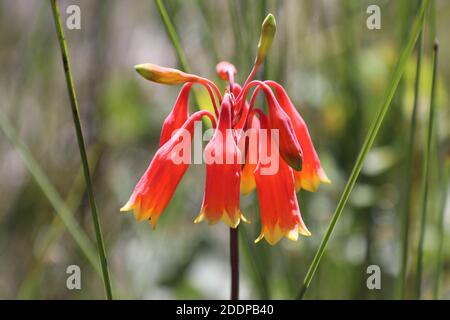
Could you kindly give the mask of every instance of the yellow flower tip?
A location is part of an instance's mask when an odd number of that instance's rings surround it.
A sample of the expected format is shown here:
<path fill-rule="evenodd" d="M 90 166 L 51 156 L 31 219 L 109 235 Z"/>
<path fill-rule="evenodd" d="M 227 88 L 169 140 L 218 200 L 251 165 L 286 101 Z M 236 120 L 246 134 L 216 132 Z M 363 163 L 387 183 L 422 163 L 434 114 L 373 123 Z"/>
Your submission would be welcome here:
<path fill-rule="evenodd" d="M 264 237 L 264 233 L 262 232 L 261 232 L 258 237 L 258 238 L 254 240 L 254 242 L 255 244 L 260 242 Z"/>
<path fill-rule="evenodd" d="M 308 237 L 312 235 L 310 231 L 305 227 L 307 226 L 299 226 L 297 232 L 304 236 L 307 236 Z"/>
<path fill-rule="evenodd" d="M 200 223 L 204 220 L 205 216 L 204 215 L 204 211 L 202 210 L 197 216 L 194 221 L 195 224 L 199 224 Z"/>
<path fill-rule="evenodd" d="M 331 184 L 331 181 L 327 176 L 322 168 L 320 168 L 314 173 L 305 177 L 302 177 L 299 182 L 300 186 L 300 188 L 302 188 L 308 191 L 313 192 L 317 191 L 321 183 L 327 184 L 327 185 Z"/>
<path fill-rule="evenodd" d="M 282 231 L 278 224 L 277 224 L 272 228 L 268 229 L 270 228 L 265 227 L 261 232 L 268 243 L 273 246 L 279 242 L 285 234 L 285 233 L 287 233 Z"/>
<path fill-rule="evenodd" d="M 188 74 L 176 69 L 159 66 L 151 63 L 146 63 L 144 64 L 139 64 L 134 67 L 137 72 L 144 78 L 151 81 L 163 84 L 174 85 L 181 84 L 189 81 L 193 81 L 198 78 L 193 75 Z"/>
<path fill-rule="evenodd" d="M 261 33 L 258 45 L 258 49 L 257 56 L 255 62 L 255 66 L 259 66 L 263 61 L 271 47 L 273 39 L 275 35 L 276 31 L 276 19 L 272 14 L 268 14 L 262 24 Z"/>
<path fill-rule="evenodd" d="M 289 231 L 284 235 L 290 240 L 293 241 L 297 241 L 298 239 L 298 234 L 299 234 L 298 230 L 294 229 Z"/>
<path fill-rule="evenodd" d="M 310 192 L 315 192 L 317 191 L 320 184 L 320 180 L 318 176 L 317 175 L 314 175 L 310 178 L 305 178 L 301 180 L 301 188 L 306 190 Z"/>
<path fill-rule="evenodd" d="M 239 225 L 241 216 L 241 213 L 238 209 L 233 215 L 229 214 L 226 210 L 224 210 L 221 218 L 224 223 L 230 227 L 235 229 Z"/>
<path fill-rule="evenodd" d="M 237 210 L 233 215 L 229 214 L 226 210 L 223 210 L 222 215 L 217 219 L 211 220 L 205 213 L 205 211 L 202 207 L 202 209 L 193 222 L 197 224 L 205 220 L 207 220 L 208 224 L 211 225 L 217 224 L 220 221 L 222 221 L 227 225 L 232 228 L 237 228 L 241 220 L 248 223 L 250 222 L 245 217 L 240 210 Z"/>
<path fill-rule="evenodd" d="M 130 211 L 134 209 L 134 204 L 129 200 L 124 206 L 120 208 L 120 212 L 125 212 Z"/>
<path fill-rule="evenodd" d="M 318 171 L 318 175 L 320 179 L 321 182 L 325 184 L 331 184 L 331 180 L 328 177 L 325 172 L 321 167 Z"/>
<path fill-rule="evenodd" d="M 252 223 L 251 222 L 250 220 L 246 218 L 242 212 L 240 212 L 240 219 L 244 222 L 248 224 Z"/>
<path fill-rule="evenodd" d="M 253 242 L 257 243 L 260 242 L 264 237 L 268 243 L 273 246 L 275 245 L 284 237 L 292 241 L 298 241 L 299 234 L 306 236 L 310 236 L 311 234 L 307 228 L 303 224 L 297 226 L 290 230 L 282 229 L 280 227 L 277 223 L 273 228 L 268 229 L 270 228 L 264 227 L 257 239 Z"/>
<path fill-rule="evenodd" d="M 272 246 L 274 246 L 281 240 L 282 236 L 276 236 L 273 234 L 265 234 L 264 237 L 268 243 Z"/>
<path fill-rule="evenodd" d="M 152 227 L 152 230 L 155 230 L 157 226 L 158 219 L 159 217 L 158 218 L 154 217 L 152 217 L 148 219 L 149 222 Z"/>

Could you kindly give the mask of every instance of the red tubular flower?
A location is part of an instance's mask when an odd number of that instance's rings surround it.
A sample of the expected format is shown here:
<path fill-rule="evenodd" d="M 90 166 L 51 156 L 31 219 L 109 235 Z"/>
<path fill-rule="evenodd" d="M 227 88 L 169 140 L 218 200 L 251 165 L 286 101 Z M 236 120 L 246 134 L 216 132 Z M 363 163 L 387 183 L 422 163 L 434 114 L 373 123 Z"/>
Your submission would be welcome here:
<path fill-rule="evenodd" d="M 273 175 L 264 174 L 263 168 L 271 166 L 271 163 L 263 164 L 260 160 L 254 172 L 258 197 L 260 205 L 260 210 L 262 225 L 261 233 L 255 242 L 259 242 L 264 237 L 270 245 L 275 245 L 283 236 L 294 241 L 298 239 L 298 233 L 307 236 L 311 235 L 304 223 L 301 216 L 295 191 L 293 171 L 282 159 L 279 159 L 279 170 Z M 260 112 L 260 117 L 261 129 L 269 129 L 268 120 L 264 114 Z M 267 137 L 267 150 L 273 152 L 277 150 L 272 148 L 270 133 Z"/>
<path fill-rule="evenodd" d="M 182 150 L 185 150 L 190 153 L 190 146 L 194 122 L 198 120 L 204 115 L 209 116 L 215 126 L 214 116 L 207 111 L 200 111 L 193 114 L 171 138 L 159 148 L 146 171 L 137 184 L 129 200 L 120 210 L 125 211 L 134 210 L 136 219 L 140 221 L 145 220 L 149 220 L 153 227 L 156 228 L 157 222 L 162 212 L 167 206 L 175 191 L 177 186 L 188 168 L 189 164 L 184 162 L 179 163 L 174 160 L 174 156 L 179 156 L 177 149 L 183 144 L 185 144 Z M 187 132 L 190 134 L 188 137 L 184 134 Z M 190 155 L 182 155 L 190 158 Z M 186 137 L 190 141 L 185 141 Z"/>
<path fill-rule="evenodd" d="M 181 128 L 184 123 L 185 123 L 189 116 L 188 107 L 188 100 L 190 91 L 193 84 L 190 82 L 185 84 L 181 90 L 172 110 L 164 121 L 160 137 L 160 147 L 171 138 L 172 133 L 176 130 Z"/>
<path fill-rule="evenodd" d="M 258 86 L 253 93 L 250 102 L 250 110 L 252 110 L 259 90 L 261 89 L 264 91 L 268 105 L 269 113 L 269 121 L 271 129 L 277 129 L 279 133 L 279 139 L 278 146 L 280 155 L 286 162 L 289 166 L 298 171 L 302 169 L 302 150 L 295 134 L 293 126 L 289 117 L 279 104 L 272 91 L 269 86 L 262 82 L 256 80 L 251 82 L 245 87 L 243 89 L 241 95 L 237 98 L 242 100 L 242 95 L 245 95 L 249 88 L 256 85 Z"/>
<path fill-rule="evenodd" d="M 231 126 L 232 103 L 230 94 L 226 93 L 222 102 L 217 129 L 205 149 L 206 167 L 206 177 L 205 190 L 202 207 L 199 214 L 195 220 L 196 224 L 206 219 L 211 225 L 221 220 L 231 227 L 236 228 L 241 219 L 247 221 L 240 210 L 240 190 L 241 166 L 238 161 L 241 155 L 234 139 Z"/>
<path fill-rule="evenodd" d="M 273 81 L 266 81 L 275 91 L 278 101 L 283 109 L 289 117 L 293 125 L 294 130 L 303 152 L 303 164 L 301 172 L 294 172 L 295 178 L 296 190 L 298 191 L 302 188 L 312 192 L 316 191 L 321 182 L 327 184 L 331 183 L 321 166 L 320 161 L 309 134 L 307 126 L 305 122 L 291 101 L 283 87 L 279 84 Z"/>
<path fill-rule="evenodd" d="M 297 171 L 302 169 L 302 164 L 303 160 L 302 150 L 298 141 L 295 135 L 292 124 L 288 116 L 282 109 L 277 101 L 270 96 L 268 98 L 269 109 L 269 113 L 270 129 L 279 129 L 279 148 L 280 154 L 287 164 Z"/>

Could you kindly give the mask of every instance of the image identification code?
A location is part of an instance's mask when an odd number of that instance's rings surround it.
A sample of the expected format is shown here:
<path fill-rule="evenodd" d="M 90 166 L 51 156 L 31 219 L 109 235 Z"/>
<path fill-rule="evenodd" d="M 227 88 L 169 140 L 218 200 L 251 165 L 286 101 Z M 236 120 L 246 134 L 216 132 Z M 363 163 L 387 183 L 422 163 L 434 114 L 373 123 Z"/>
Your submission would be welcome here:
<path fill-rule="evenodd" d="M 218 308 L 210 306 L 191 306 L 184 304 L 176 308 L 176 315 L 200 315 L 206 318 L 211 314 L 230 315 L 272 315 L 274 311 L 273 305 L 245 304 L 223 304 Z"/>

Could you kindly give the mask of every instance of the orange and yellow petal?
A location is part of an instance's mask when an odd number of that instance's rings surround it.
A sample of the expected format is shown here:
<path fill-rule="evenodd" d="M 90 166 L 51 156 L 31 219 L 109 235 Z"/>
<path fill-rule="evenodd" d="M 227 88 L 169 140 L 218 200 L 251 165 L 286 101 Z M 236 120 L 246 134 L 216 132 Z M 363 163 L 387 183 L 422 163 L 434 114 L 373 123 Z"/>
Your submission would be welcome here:
<path fill-rule="evenodd" d="M 121 211 L 129 211 L 133 210 L 137 221 L 149 220 L 154 229 L 162 213 L 169 203 L 178 185 L 188 168 L 189 162 L 183 162 L 174 161 L 173 155 L 177 153 L 177 149 L 181 146 L 189 151 L 194 122 L 207 113 L 206 111 L 200 111 L 193 114 L 174 135 L 158 149 L 148 168 L 137 184 L 129 200 L 121 209 Z M 187 131 L 191 135 L 184 135 Z"/>
<path fill-rule="evenodd" d="M 321 166 L 319 158 L 315 149 L 306 124 L 304 120 L 299 113 L 290 99 L 283 87 L 279 84 L 273 81 L 266 81 L 275 91 L 278 100 L 281 107 L 289 117 L 291 121 L 297 138 L 303 153 L 303 164 L 302 169 L 298 172 L 294 172 L 295 178 L 296 190 L 304 189 L 310 191 L 316 191 L 321 183 L 327 184 L 331 183 Z"/>
<path fill-rule="evenodd" d="M 256 187 L 256 184 L 253 172 L 254 169 L 255 168 L 249 165 L 245 165 L 242 172 L 240 186 L 240 190 L 242 195 L 247 195 L 253 191 Z"/>
<path fill-rule="evenodd" d="M 312 192 L 316 192 L 319 187 L 320 183 L 331 184 L 331 182 L 322 168 L 319 168 L 315 170 L 305 168 L 301 171 L 294 171 L 295 183 L 295 187 L 297 192 L 303 189 Z"/>
<path fill-rule="evenodd" d="M 240 192 L 241 164 L 237 163 L 240 158 L 240 152 L 231 131 L 231 118 L 232 108 L 230 95 L 226 94 L 223 99 L 222 103 L 216 132 L 205 148 L 206 172 L 205 190 L 203 199 L 202 208 L 199 215 L 195 221 L 198 222 L 205 220 L 212 224 L 222 220 L 228 225 L 235 228 L 239 223 L 241 219 L 245 219 L 240 211 Z"/>
<path fill-rule="evenodd" d="M 219 221 L 223 221 L 227 225 L 232 228 L 236 228 L 239 224 L 241 220 L 249 224 L 249 221 L 239 209 L 231 213 L 225 210 L 219 215 L 213 214 L 208 214 L 207 209 L 203 208 L 202 209 L 193 222 L 199 224 L 203 221 L 207 221 L 211 225 L 218 223 Z"/>
<path fill-rule="evenodd" d="M 256 244 L 264 238 L 270 245 L 274 245 L 278 243 L 283 237 L 285 237 L 290 240 L 294 241 L 298 241 L 298 235 L 300 234 L 304 236 L 311 236 L 311 234 L 307 228 L 303 225 L 297 225 L 290 229 L 282 228 L 277 223 L 274 227 L 263 226 L 262 230 L 255 242 Z"/>
<path fill-rule="evenodd" d="M 257 192 L 260 205 L 260 211 L 262 226 L 262 231 L 256 242 L 260 241 L 264 237 L 268 243 L 272 245 L 276 244 L 281 238 L 286 237 L 292 240 L 296 240 L 299 233 L 308 236 L 310 234 L 302 219 L 295 189 L 293 169 L 285 162 L 281 159 L 278 159 L 279 166 L 277 171 L 273 174 L 263 174 L 264 165 L 260 162 L 254 172 Z M 265 116 L 261 115 L 261 128 L 267 128 L 267 121 Z M 271 142 L 270 137 L 267 142 L 269 151 Z"/>

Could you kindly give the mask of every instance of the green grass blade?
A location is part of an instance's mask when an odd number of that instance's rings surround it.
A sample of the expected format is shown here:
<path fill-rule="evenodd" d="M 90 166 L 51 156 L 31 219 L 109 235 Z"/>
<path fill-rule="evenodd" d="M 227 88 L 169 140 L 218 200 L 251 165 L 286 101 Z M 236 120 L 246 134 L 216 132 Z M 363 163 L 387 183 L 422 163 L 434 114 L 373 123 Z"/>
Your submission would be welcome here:
<path fill-rule="evenodd" d="M 326 232 L 304 279 L 303 284 L 298 294 L 297 298 L 302 299 L 308 289 L 321 260 L 338 220 L 344 209 L 351 192 L 355 184 L 361 170 L 364 161 L 373 144 L 385 116 L 387 112 L 400 80 L 405 70 L 406 63 L 412 52 L 415 44 L 423 27 L 426 9 L 430 0 L 424 0 L 421 5 L 419 12 L 412 27 L 409 39 L 398 61 L 390 83 L 386 90 L 376 117 L 373 121 L 362 147 L 351 173 Z"/>
<path fill-rule="evenodd" d="M 191 70 L 189 65 L 185 54 L 181 46 L 181 43 L 179 39 L 178 35 L 172 22 L 162 1 L 163 0 L 155 0 L 156 4 L 167 33 L 170 39 L 175 50 L 180 64 L 184 71 L 191 74 Z"/>
<path fill-rule="evenodd" d="M 85 144 L 82 131 L 77 100 L 71 71 L 69 54 L 67 45 L 62 27 L 62 23 L 57 2 L 57 0 L 50 0 L 51 5 L 60 48 L 69 97 L 71 110 L 78 143 L 79 150 L 83 168 L 86 183 L 86 187 L 95 231 L 98 252 L 102 269 L 103 279 L 107 299 L 112 299 L 112 293 L 104 244 L 93 190 L 90 172 L 85 148 Z"/>
<path fill-rule="evenodd" d="M 423 266 L 423 255 L 425 236 L 425 230 L 427 219 L 428 204 L 429 182 L 430 160 L 432 145 L 433 130 L 434 126 L 436 85 L 438 57 L 438 44 L 435 42 L 434 47 L 432 84 L 430 104 L 429 118 L 427 132 L 427 140 L 426 140 L 423 169 L 422 188 L 422 202 L 421 215 L 419 240 L 417 260 L 416 287 L 416 298 L 419 299 L 422 297 L 422 288 Z"/>
<path fill-rule="evenodd" d="M 162 1 L 160 0 L 155 0 L 156 5 L 159 12 L 164 25 L 166 31 L 168 35 L 175 50 L 177 57 L 182 69 L 187 73 L 191 73 L 191 69 L 187 59 L 184 51 L 182 48 L 180 40 L 178 35 L 172 22 Z M 198 92 L 194 87 L 193 92 L 195 101 L 197 105 L 197 109 L 200 109 L 202 105 L 202 100 Z M 204 125 L 209 127 L 209 121 L 206 119 L 202 119 Z"/>
<path fill-rule="evenodd" d="M 420 86 L 420 85 L 423 45 L 423 36 L 421 31 L 419 36 L 417 50 L 416 73 L 415 77 L 413 109 L 412 110 L 408 147 L 405 160 L 405 174 L 403 214 L 402 218 L 401 229 L 402 253 L 400 274 L 399 281 L 400 298 L 404 300 L 406 292 L 406 281 L 407 277 L 409 248 L 410 232 L 411 201 L 412 197 L 412 184 L 413 172 L 412 167 L 414 154 L 415 138 L 417 123 L 417 114 Z"/>

